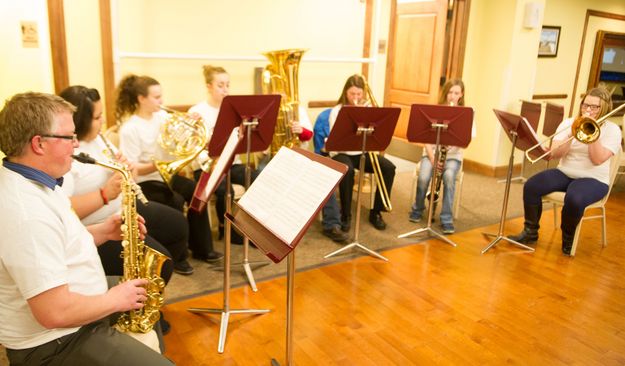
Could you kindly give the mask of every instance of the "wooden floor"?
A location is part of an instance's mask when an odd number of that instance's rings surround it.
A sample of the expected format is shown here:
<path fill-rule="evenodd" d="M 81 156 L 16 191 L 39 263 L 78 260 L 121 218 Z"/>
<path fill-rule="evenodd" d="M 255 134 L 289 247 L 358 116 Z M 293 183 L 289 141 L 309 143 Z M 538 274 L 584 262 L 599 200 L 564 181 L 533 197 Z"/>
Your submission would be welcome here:
<path fill-rule="evenodd" d="M 482 230 L 497 233 L 498 225 L 449 236 L 459 245 L 455 248 L 436 239 L 383 252 L 390 259 L 388 263 L 372 257 L 363 257 L 297 274 L 295 280 L 293 359 L 296 365 L 565 365 L 625 365 L 625 248 L 623 244 L 625 207 L 625 193 L 616 193 L 608 202 L 608 247 L 601 249 L 600 220 L 589 220 L 583 224 L 581 241 L 575 259 L 561 255 L 559 230 L 554 230 L 552 211 L 546 211 L 541 222 L 540 239 L 533 254 L 502 241 L 484 255 L 479 253 L 490 242 L 481 235 Z M 230 308 L 267 308 L 272 312 L 262 315 L 231 315 L 224 354 L 217 353 L 220 315 L 190 314 L 188 307 L 222 307 L 222 292 L 165 306 L 164 312 L 173 327 L 166 339 L 167 355 L 179 365 L 269 365 L 272 357 L 286 365 L 286 278 L 258 283 L 259 292 L 254 293 L 246 287 L 231 290 Z M 505 233 L 516 233 L 522 226 L 522 219 L 507 221 Z"/>

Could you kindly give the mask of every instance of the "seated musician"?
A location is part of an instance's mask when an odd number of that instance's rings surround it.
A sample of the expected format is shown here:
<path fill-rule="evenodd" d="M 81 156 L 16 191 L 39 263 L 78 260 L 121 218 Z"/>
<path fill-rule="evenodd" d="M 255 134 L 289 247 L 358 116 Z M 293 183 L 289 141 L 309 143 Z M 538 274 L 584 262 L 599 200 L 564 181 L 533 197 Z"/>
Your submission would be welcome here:
<path fill-rule="evenodd" d="M 101 223 L 85 227 L 73 212 L 68 198 L 59 188 L 72 163 L 72 155 L 77 143 L 72 115 L 75 108 L 58 96 L 30 92 L 13 96 L 0 111 L 0 148 L 6 155 L 0 173 L 0 204 L 3 209 L 3 218 L 0 222 L 0 255 L 2 262 L 0 269 L 0 343 L 6 347 L 9 363 L 17 365 L 66 364 L 105 365 L 173 365 L 165 357 L 129 336 L 110 327 L 112 314 L 143 308 L 146 297 L 146 279 L 133 279 L 109 288 L 96 248 L 102 242 L 121 239 L 119 216 L 111 217 Z M 146 228 L 140 223 L 140 227 L 144 233 Z"/>
<path fill-rule="evenodd" d="M 351 208 L 354 180 L 354 167 L 358 167 L 361 152 L 357 151 L 348 151 L 335 154 L 332 158 L 348 166 L 348 171 L 339 185 L 339 192 L 341 204 L 341 229 L 347 233 L 351 226 Z M 366 81 L 361 75 L 352 75 L 347 79 L 337 105 L 331 110 L 329 121 L 331 130 L 334 125 L 340 109 L 344 106 L 357 105 L 361 105 L 365 98 Z M 383 230 L 387 227 L 382 217 L 381 212 L 386 210 L 382 199 L 380 189 L 377 189 L 375 198 L 374 205 L 369 214 L 369 221 L 377 230 Z M 379 156 L 379 161 L 382 177 L 390 197 L 395 174 L 395 165 L 389 160 L 382 156 Z M 365 172 L 374 172 L 370 159 L 366 157 L 365 162 Z"/>
<path fill-rule="evenodd" d="M 602 199 L 609 191 L 610 159 L 621 147 L 621 130 L 614 123 L 607 121 L 601 125 L 599 138 L 595 141 L 587 144 L 574 139 L 569 139 L 572 135 L 571 127 L 575 119 L 570 118 L 563 121 L 558 128 L 552 144 L 550 158 L 560 160 L 556 168 L 544 170 L 528 179 L 523 188 L 524 215 L 525 219 L 523 232 L 509 238 L 524 244 L 534 244 L 538 239 L 539 222 L 542 212 L 542 196 L 556 191 L 566 192 L 561 215 L 562 251 L 565 255 L 570 255 L 576 228 L 580 221 L 587 206 Z M 596 120 L 610 112 L 612 108 L 611 94 L 604 88 L 593 88 L 586 92 L 580 103 L 579 116 L 589 117 Z"/>
<path fill-rule="evenodd" d="M 120 213 L 121 207 L 121 178 L 119 174 L 99 166 L 86 164 L 74 161 L 70 174 L 66 174 L 64 189 L 71 198 L 72 206 L 85 225 L 99 223 L 112 214 Z M 188 275 L 193 273 L 193 269 L 187 260 L 188 254 L 188 231 L 186 220 L 181 212 L 170 207 L 156 202 L 145 204 L 137 199 L 137 210 L 146 220 L 146 225 L 150 234 L 145 241 L 149 246 L 173 259 L 173 271 L 180 274 Z M 73 117 L 79 144 L 76 153 L 85 152 L 98 161 L 107 162 L 112 161 L 125 162 L 124 157 L 99 133 L 103 124 L 102 103 L 98 90 L 79 86 L 71 86 L 61 91 L 60 96 L 77 107 Z M 119 241 L 110 241 L 99 246 L 98 249 L 106 274 L 119 276 L 123 274 L 123 262 L 120 256 L 122 247 Z M 163 267 L 162 278 L 168 283 L 172 270 L 172 264 L 168 260 Z"/>
<path fill-rule="evenodd" d="M 137 168 L 138 174 L 137 180 L 147 198 L 151 201 L 159 202 L 174 208 L 182 212 L 186 203 L 190 203 L 195 187 L 195 181 L 179 175 L 173 176 L 171 183 L 172 189 L 164 182 L 154 163 L 154 159 L 168 161 L 176 159 L 164 151 L 157 141 L 168 115 L 161 110 L 162 98 L 162 90 L 160 84 L 153 78 L 146 76 L 127 75 L 119 84 L 116 105 L 116 117 L 118 121 L 123 121 L 120 131 L 120 152 Z M 187 216 L 189 235 L 188 245 L 193 257 L 210 263 L 222 258 L 223 254 L 214 250 L 208 219 L 208 211 L 204 210 L 201 214 L 189 209 Z"/>
<path fill-rule="evenodd" d="M 437 169 L 442 169 L 441 179 L 444 188 L 440 218 L 441 226 L 443 234 L 451 234 L 455 232 L 452 209 L 455 190 L 456 177 L 461 167 L 463 154 L 463 149 L 455 146 L 442 146 L 446 149 L 441 149 L 441 155 L 445 150 L 445 158 L 444 162 L 441 166 L 435 163 L 435 145 L 429 144 L 425 144 L 423 154 L 420 165 L 415 202 L 412 204 L 412 208 L 409 217 L 409 221 L 417 223 L 421 220 L 425 209 L 426 194 L 430 186 L 430 181 L 433 175 L 433 167 L 437 166 Z M 464 83 L 458 79 L 454 79 L 446 82 L 441 91 L 438 104 L 443 105 L 465 106 L 464 89 Z M 475 124 L 472 124 L 472 135 L 475 136 Z"/>
<path fill-rule="evenodd" d="M 229 94 L 230 82 L 230 78 L 227 72 L 223 67 L 208 65 L 203 65 L 203 73 L 207 90 L 207 100 L 200 102 L 189 109 L 189 113 L 196 113 L 201 116 L 210 134 L 212 135 L 223 99 Z M 226 206 L 225 198 L 226 188 L 226 183 L 224 179 L 215 191 L 216 199 L 216 209 L 219 222 L 219 239 L 222 239 L 224 234 L 224 217 Z M 304 108 L 300 107 L 300 121 L 294 121 L 290 129 L 294 133 L 299 134 L 299 139 L 303 142 L 312 139 L 312 128 Z M 245 186 L 245 163 L 244 165 L 238 155 L 230 169 L 231 177 L 231 183 Z M 235 244 L 241 244 L 243 241 L 241 236 L 233 230 L 231 242 Z M 197 180 L 201 172 L 199 169 L 201 164 L 197 161 L 193 161 L 194 172 Z M 260 173 L 260 169 L 253 169 L 251 173 L 251 182 L 253 182 Z"/>

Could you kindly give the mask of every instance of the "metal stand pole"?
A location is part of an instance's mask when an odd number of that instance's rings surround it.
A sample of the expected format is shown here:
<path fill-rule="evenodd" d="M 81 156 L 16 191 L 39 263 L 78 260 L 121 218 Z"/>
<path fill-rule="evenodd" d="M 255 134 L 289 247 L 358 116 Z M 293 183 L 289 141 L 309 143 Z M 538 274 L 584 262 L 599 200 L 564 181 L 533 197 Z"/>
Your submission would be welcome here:
<path fill-rule="evenodd" d="M 523 156 L 521 166 L 521 170 L 518 176 L 511 178 L 510 181 L 520 181 L 520 183 L 524 183 L 528 180 L 524 177 L 525 167 L 525 163 L 526 159 L 524 154 Z M 503 183 L 508 181 L 508 179 L 503 179 L 505 180 L 498 180 L 497 183 Z"/>
<path fill-rule="evenodd" d="M 246 275 L 249 285 L 254 292 L 258 291 L 252 270 L 252 266 L 264 266 L 271 263 L 267 261 L 261 261 L 249 262 L 249 239 L 244 236 L 243 247 L 243 261 L 234 265 L 242 265 L 244 271 Z M 245 189 L 247 190 L 251 184 L 251 168 L 250 164 L 251 156 L 251 134 L 253 129 L 258 125 L 258 119 L 254 119 L 251 121 L 243 121 L 243 124 L 246 128 L 246 156 L 245 179 Z M 228 193 L 230 186 L 228 183 Z"/>
<path fill-rule="evenodd" d="M 357 200 L 356 218 L 354 240 L 353 242 L 343 247 L 324 256 L 324 258 L 328 258 L 337 254 L 355 247 L 360 249 L 373 256 L 388 262 L 387 258 L 359 243 L 360 216 L 361 214 L 361 194 L 363 183 L 365 165 L 366 141 L 367 135 L 372 133 L 375 129 L 372 127 L 359 127 L 357 131 L 363 135 L 362 152 L 359 162 L 359 185 L 357 193 Z"/>
<path fill-rule="evenodd" d="M 423 232 L 427 232 L 446 243 L 456 247 L 457 245 L 452 241 L 432 228 L 431 225 L 434 212 L 434 204 L 433 204 L 435 188 L 435 172 L 438 166 L 433 166 L 432 172 L 432 176 L 430 184 L 430 192 L 431 192 L 428 210 L 427 226 L 416 230 L 399 235 L 398 238 L 403 238 Z M 437 164 L 440 156 L 440 136 L 442 128 L 447 128 L 447 125 L 435 123 L 431 125 L 437 130 L 436 141 L 435 164 Z"/>
<path fill-rule="evenodd" d="M 218 348 L 219 353 L 224 353 L 225 342 L 230 314 L 257 314 L 268 313 L 269 309 L 231 309 L 229 304 L 230 300 L 229 296 L 230 288 L 231 243 L 231 224 L 230 220 L 226 220 L 225 225 L 225 231 L 224 260 L 223 269 L 224 273 L 223 280 L 223 308 L 189 308 L 188 311 L 195 313 L 220 313 L 221 317 Z M 231 194 L 229 189 L 226 190 L 226 212 L 231 213 Z M 227 187 L 230 186 L 231 180 L 230 171 L 228 171 L 226 178 Z"/>
<path fill-rule="evenodd" d="M 294 290 L 295 268 L 295 249 L 287 255 L 287 304 L 286 335 L 286 365 L 291 366 L 293 365 L 293 348 L 292 344 L 293 334 L 293 306 Z M 279 366 L 280 364 L 276 359 L 272 359 L 271 362 L 272 366 Z"/>
<path fill-rule="evenodd" d="M 511 239 L 503 234 L 507 211 L 509 193 L 512 177 L 512 172 L 514 161 L 514 154 L 516 142 L 518 136 L 515 131 L 511 131 L 512 136 L 512 148 L 510 156 L 507 177 L 505 181 L 506 185 L 502 210 L 500 221 L 498 234 L 483 233 L 484 235 L 496 237 L 488 246 L 481 251 L 482 255 L 489 250 L 499 242 L 502 240 L 505 240 L 513 244 L 529 250 L 529 251 L 534 252 L 534 248 L 530 247 Z"/>

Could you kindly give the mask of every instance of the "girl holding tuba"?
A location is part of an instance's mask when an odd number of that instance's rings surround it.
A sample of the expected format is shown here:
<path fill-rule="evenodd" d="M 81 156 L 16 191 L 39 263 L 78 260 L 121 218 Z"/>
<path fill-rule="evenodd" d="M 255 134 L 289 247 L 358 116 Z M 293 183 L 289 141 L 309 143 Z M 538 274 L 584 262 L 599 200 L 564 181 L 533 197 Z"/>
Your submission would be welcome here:
<path fill-rule="evenodd" d="M 524 215 L 525 219 L 523 232 L 509 238 L 520 243 L 527 244 L 535 243 L 538 238 L 539 221 L 542 213 L 542 196 L 555 191 L 566 192 L 561 216 L 562 244 L 562 252 L 566 255 L 570 255 L 576 228 L 587 206 L 603 198 L 608 193 L 610 158 L 621 149 L 621 130 L 614 123 L 607 121 L 601 125 L 599 138 L 589 143 L 583 143 L 575 139 L 569 139 L 572 133 L 571 128 L 575 119 L 570 118 L 563 121 L 559 126 L 553 141 L 550 157 L 561 160 L 556 168 L 543 171 L 528 179 L 523 189 Z M 588 90 L 580 102 L 579 116 L 596 120 L 612 110 L 611 94 L 604 88 L 599 87 Z"/>
<path fill-rule="evenodd" d="M 425 144 L 423 151 L 423 156 L 420 163 L 416 195 L 416 198 L 409 215 L 409 221 L 417 223 L 421 220 L 425 207 L 426 193 L 430 185 L 430 181 L 433 175 L 433 166 L 442 169 L 442 174 L 439 174 L 444 188 L 442 208 L 440 215 L 440 221 L 443 234 L 451 234 L 455 232 L 452 212 L 456 178 L 462 164 L 463 150 L 462 148 L 451 146 L 441 146 L 441 157 L 445 151 L 444 157 L 440 163 L 434 162 L 435 154 L 435 145 Z M 465 91 L 464 83 L 459 79 L 453 79 L 446 82 L 443 87 L 440 94 L 438 104 L 442 105 L 465 106 L 465 101 L 464 95 Z M 472 136 L 475 137 L 475 125 L 473 123 Z"/>
<path fill-rule="evenodd" d="M 119 174 L 98 166 L 73 162 L 71 170 L 65 177 L 64 189 L 69 196 L 74 210 L 85 225 L 93 224 L 101 222 L 111 215 L 121 212 L 121 178 Z M 161 276 L 168 283 L 173 271 L 185 275 L 193 274 L 193 269 L 187 261 L 187 252 L 188 230 L 184 216 L 177 210 L 157 202 L 142 203 L 137 200 L 137 212 L 145 218 L 149 234 L 144 241 L 148 245 L 173 259 L 173 266 L 169 260 L 164 264 Z M 77 108 L 73 116 L 79 147 L 75 149 L 75 153 L 87 153 L 96 160 L 105 162 L 111 159 L 107 144 L 100 132 L 103 122 L 101 98 L 97 90 L 76 85 L 66 88 L 59 95 Z M 119 276 L 123 275 L 123 262 L 120 256 L 121 246 L 120 241 L 109 241 L 97 248 L 106 274 Z M 116 160 L 123 163 L 127 160 L 117 152 Z"/>
<path fill-rule="evenodd" d="M 159 136 L 167 119 L 167 113 L 161 110 L 162 98 L 162 89 L 158 81 L 148 76 L 139 76 L 131 74 L 123 78 L 118 86 L 116 105 L 116 117 L 118 121 L 124 121 L 120 129 L 120 150 L 136 167 L 138 171 L 138 182 L 147 198 L 151 201 L 159 202 L 174 208 L 182 212 L 185 202 L 190 203 L 195 187 L 195 181 L 176 174 L 171 178 L 171 189 L 163 180 L 158 170 L 154 159 L 165 160 L 176 159 L 165 152 L 158 142 Z M 224 254 L 214 251 L 210 229 L 208 225 L 208 210 L 199 213 L 189 210 L 187 217 L 189 232 L 189 240 L 188 245 L 194 258 L 208 262 L 213 262 L 222 258 Z"/>

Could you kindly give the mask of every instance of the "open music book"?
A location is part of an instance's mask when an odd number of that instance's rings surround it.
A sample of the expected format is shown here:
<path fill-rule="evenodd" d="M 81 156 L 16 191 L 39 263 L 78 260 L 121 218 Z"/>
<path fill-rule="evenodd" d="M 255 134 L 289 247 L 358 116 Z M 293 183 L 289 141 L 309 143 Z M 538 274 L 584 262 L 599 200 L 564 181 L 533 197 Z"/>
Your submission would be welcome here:
<path fill-rule="evenodd" d="M 230 166 L 233 159 L 235 150 L 242 138 L 239 134 L 239 127 L 235 127 L 232 131 L 213 169 L 201 195 L 201 200 L 206 202 L 209 196 L 213 193 L 223 177 L 226 171 Z"/>
<path fill-rule="evenodd" d="M 336 186 L 344 174 L 321 163 L 313 160 L 293 150 L 282 147 L 238 202 L 239 207 L 259 222 L 286 244 L 293 247 L 294 241 Z"/>

